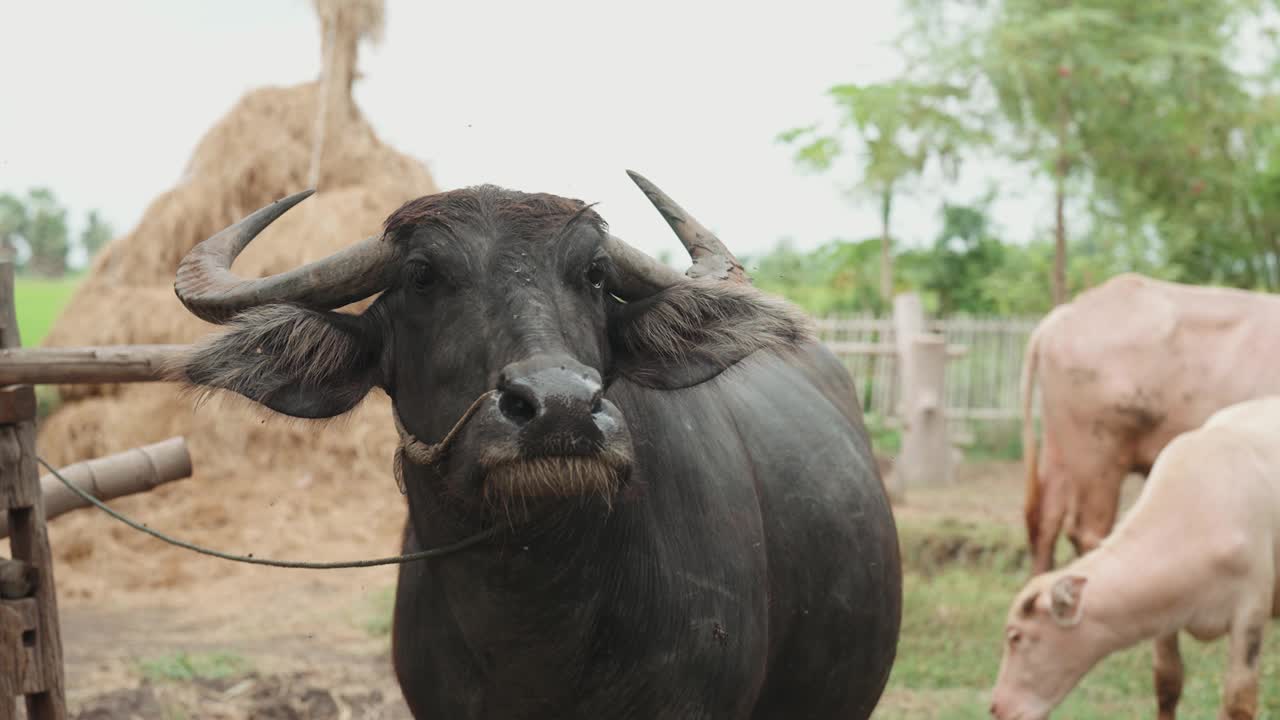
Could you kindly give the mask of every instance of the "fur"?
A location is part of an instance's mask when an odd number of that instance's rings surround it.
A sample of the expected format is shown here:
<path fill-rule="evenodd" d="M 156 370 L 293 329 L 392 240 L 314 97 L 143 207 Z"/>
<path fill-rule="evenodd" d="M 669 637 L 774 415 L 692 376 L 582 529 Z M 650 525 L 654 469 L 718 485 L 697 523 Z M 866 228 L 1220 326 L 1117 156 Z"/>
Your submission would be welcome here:
<path fill-rule="evenodd" d="M 636 307 L 623 312 L 631 318 L 612 331 L 628 355 L 642 363 L 646 360 L 658 360 L 665 366 L 699 362 L 726 367 L 759 350 L 784 351 L 815 340 L 816 336 L 810 319 L 791 303 L 765 294 L 752 286 L 706 279 L 692 281 L 670 288 L 647 300 L 632 304 Z"/>
<path fill-rule="evenodd" d="M 543 193 L 525 193 L 488 185 L 481 185 L 426 196 L 407 202 L 391 214 L 384 223 L 384 236 L 397 239 L 424 226 L 432 226 L 448 231 L 465 224 L 486 226 L 496 234 L 520 237 L 539 237 L 554 240 L 567 225 L 583 220 L 604 234 L 608 224 L 588 205 L 582 201 Z"/>
<path fill-rule="evenodd" d="M 361 317 L 329 312 L 324 313 L 286 304 L 274 304 L 251 309 L 238 315 L 225 332 L 212 335 L 193 347 L 177 366 L 166 370 L 169 375 L 197 386 L 229 390 L 250 399 L 270 405 L 267 400 L 289 390 L 322 388 L 331 396 L 334 406 L 349 409 L 359 402 L 375 384 L 375 373 L 381 344 L 373 333 L 363 332 Z"/>
<path fill-rule="evenodd" d="M 607 454 L 594 456 L 550 456 L 499 463 L 491 466 L 485 471 L 483 490 L 485 500 L 490 503 L 504 503 L 513 498 L 554 498 L 598 496 L 609 506 L 622 487 L 626 467 L 618 459 Z"/>

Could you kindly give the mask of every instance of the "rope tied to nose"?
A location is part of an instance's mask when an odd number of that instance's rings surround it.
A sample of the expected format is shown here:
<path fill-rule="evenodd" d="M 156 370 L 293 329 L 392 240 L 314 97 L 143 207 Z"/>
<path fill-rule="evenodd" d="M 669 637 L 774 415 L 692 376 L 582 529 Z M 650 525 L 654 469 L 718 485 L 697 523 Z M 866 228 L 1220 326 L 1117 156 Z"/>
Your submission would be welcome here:
<path fill-rule="evenodd" d="M 395 478 L 401 494 L 406 494 L 407 490 L 403 475 L 403 465 L 405 458 L 417 465 L 433 466 L 440 462 L 449 448 L 459 435 L 464 425 L 468 422 L 484 401 L 496 395 L 497 390 L 490 390 L 478 396 L 459 418 L 443 439 L 434 444 L 423 443 L 407 431 L 402 422 L 398 410 L 393 406 L 393 416 L 399 439 L 399 443 L 395 454 L 394 469 Z"/>
<path fill-rule="evenodd" d="M 178 539 L 148 527 L 118 512 L 70 481 L 41 456 L 36 455 L 36 460 L 75 495 L 126 525 L 171 545 L 209 556 L 241 563 L 296 569 L 331 569 L 358 568 L 403 563 L 445 556 L 474 546 L 496 535 L 504 528 L 500 524 L 449 545 L 400 555 L 364 560 L 328 562 L 283 561 L 229 553 L 211 549 Z M 440 442 L 433 444 L 424 443 L 413 436 L 403 426 L 393 407 L 393 415 L 400 440 L 395 455 L 395 472 L 397 481 L 403 495 L 405 491 L 402 472 L 402 463 L 405 458 L 416 464 L 433 465 L 439 462 L 462 429 L 484 400 L 497 392 L 491 390 L 478 397 L 464 413 Z"/>

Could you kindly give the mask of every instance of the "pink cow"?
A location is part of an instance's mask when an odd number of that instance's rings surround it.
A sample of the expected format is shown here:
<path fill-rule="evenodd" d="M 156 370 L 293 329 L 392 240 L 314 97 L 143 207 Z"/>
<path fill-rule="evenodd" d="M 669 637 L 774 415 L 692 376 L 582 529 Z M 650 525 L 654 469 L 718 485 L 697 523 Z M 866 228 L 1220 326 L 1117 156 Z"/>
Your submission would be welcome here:
<path fill-rule="evenodd" d="M 1176 435 L 1200 426 L 1213 412 L 1237 402 L 1280 391 L 1276 360 L 1280 355 L 1280 296 L 1224 288 L 1189 286 L 1124 273 L 1053 310 L 1035 330 L 1028 344 L 1023 382 L 1023 436 L 1027 481 L 1025 516 L 1035 574 L 1054 566 L 1053 550 L 1060 532 L 1065 531 L 1079 555 L 1096 546 L 1115 523 L 1122 484 L 1128 472 L 1146 472 L 1163 447 Z M 1029 402 L 1038 376 L 1042 395 L 1043 452 L 1038 458 Z"/>
<path fill-rule="evenodd" d="M 1280 615 L 1276 582 L 1280 576 L 1280 394 L 1236 404 L 1212 415 L 1202 427 L 1176 437 L 1159 456 L 1135 505 L 1101 545 L 1060 569 L 1033 577 L 1013 600 L 1006 621 L 1003 656 L 992 698 L 991 713 L 1000 720 L 1045 719 L 1090 669 L 1109 654 L 1149 639 L 1155 640 L 1155 687 L 1159 718 L 1172 720 L 1182 690 L 1183 672 L 1177 634 L 1183 630 L 1202 642 L 1229 635 L 1228 659 L 1219 719 L 1240 720 L 1254 719 L 1258 707 L 1259 655 L 1268 618 Z"/>

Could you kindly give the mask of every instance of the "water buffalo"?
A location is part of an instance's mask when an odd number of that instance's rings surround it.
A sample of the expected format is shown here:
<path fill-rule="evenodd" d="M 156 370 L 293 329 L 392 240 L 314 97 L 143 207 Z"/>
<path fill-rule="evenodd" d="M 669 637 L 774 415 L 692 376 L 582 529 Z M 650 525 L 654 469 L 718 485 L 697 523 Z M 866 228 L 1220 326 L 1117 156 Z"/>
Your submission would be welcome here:
<path fill-rule="evenodd" d="M 1275 372 L 1274 359 L 1280 352 L 1280 297 L 1228 288 L 1188 286 L 1126 272 L 1054 309 L 1036 328 L 1028 342 L 1022 383 L 1024 460 L 1026 468 L 1025 520 L 1035 575 L 1052 569 L 1058 534 L 1064 530 L 1079 555 L 1097 546 L 1115 524 L 1123 481 L 1130 472 L 1146 473 L 1162 449 L 1176 436 L 1199 426 L 1214 412 L 1232 404 L 1280 390 L 1280 373 Z M 1037 376 L 1040 380 L 1043 409 L 1043 454 L 1038 456 L 1030 405 Z"/>
<path fill-rule="evenodd" d="M 389 394 L 403 442 L 396 466 L 409 502 L 403 550 L 444 546 L 492 527 L 507 528 L 486 543 L 447 557 L 401 565 L 394 614 L 392 662 L 414 717 L 459 719 L 680 718 L 867 718 L 879 700 L 895 657 L 901 615 L 901 570 L 895 525 L 849 375 L 839 360 L 815 340 L 803 313 L 756 290 L 719 240 L 645 179 L 632 175 L 693 255 L 693 267 L 682 275 L 627 245 L 582 201 L 484 186 L 443 192 L 408 202 L 386 218 L 382 233 L 318 262 L 267 278 L 242 280 L 229 270 L 233 259 L 261 230 L 308 194 L 300 193 L 259 210 L 193 249 L 179 267 L 175 289 L 190 312 L 229 328 L 201 343 L 185 361 L 182 374 L 196 387 L 230 390 L 288 416 L 319 419 L 346 413 L 376 386 Z M 361 315 L 332 310 L 382 292 Z"/>

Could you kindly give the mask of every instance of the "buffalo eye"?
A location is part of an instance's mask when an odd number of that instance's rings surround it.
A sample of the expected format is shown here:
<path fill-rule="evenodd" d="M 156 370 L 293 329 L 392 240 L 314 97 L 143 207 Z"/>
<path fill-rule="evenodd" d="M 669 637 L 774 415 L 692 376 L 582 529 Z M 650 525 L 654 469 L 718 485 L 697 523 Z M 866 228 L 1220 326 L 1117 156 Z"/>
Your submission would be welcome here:
<path fill-rule="evenodd" d="M 1011 647 L 1016 647 L 1022 637 L 1020 632 L 1016 629 L 1010 627 L 1006 634 L 1007 641 Z"/>
<path fill-rule="evenodd" d="M 407 269 L 408 283 L 415 291 L 422 292 L 428 290 L 433 283 L 434 279 L 430 266 L 425 262 L 420 261 L 410 262 Z"/>
<path fill-rule="evenodd" d="M 595 259 L 588 267 L 586 274 L 586 279 L 593 288 L 600 289 L 603 285 L 605 277 L 605 270 L 601 261 Z"/>

